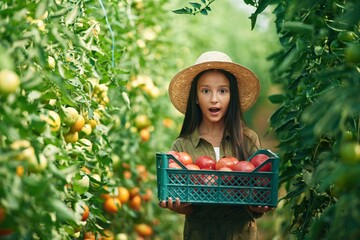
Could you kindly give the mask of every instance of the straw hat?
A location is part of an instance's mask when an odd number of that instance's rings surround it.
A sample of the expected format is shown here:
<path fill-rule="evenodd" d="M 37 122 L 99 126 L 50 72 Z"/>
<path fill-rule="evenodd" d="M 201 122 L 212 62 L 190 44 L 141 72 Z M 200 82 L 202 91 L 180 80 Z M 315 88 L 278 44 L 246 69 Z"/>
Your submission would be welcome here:
<path fill-rule="evenodd" d="M 177 110 L 184 114 L 186 110 L 188 98 L 192 81 L 198 74 L 206 70 L 213 69 L 221 69 L 231 73 L 237 78 L 241 108 L 242 106 L 242 111 L 246 111 L 255 103 L 260 92 L 260 83 L 258 78 L 252 71 L 245 67 L 233 62 L 229 56 L 224 53 L 216 51 L 211 51 L 203 53 L 196 61 L 195 64 L 181 71 L 174 76 L 170 83 L 168 91 L 169 91 L 170 100 Z"/>

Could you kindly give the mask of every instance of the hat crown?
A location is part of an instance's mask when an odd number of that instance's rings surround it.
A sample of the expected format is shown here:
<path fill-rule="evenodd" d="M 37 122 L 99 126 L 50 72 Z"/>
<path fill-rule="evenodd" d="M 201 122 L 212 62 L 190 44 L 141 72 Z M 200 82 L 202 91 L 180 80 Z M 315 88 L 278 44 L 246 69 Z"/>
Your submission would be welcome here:
<path fill-rule="evenodd" d="M 199 64 L 209 62 L 232 62 L 232 60 L 229 56 L 224 53 L 216 51 L 208 51 L 210 52 L 206 52 L 200 55 L 196 61 L 195 64 Z"/>

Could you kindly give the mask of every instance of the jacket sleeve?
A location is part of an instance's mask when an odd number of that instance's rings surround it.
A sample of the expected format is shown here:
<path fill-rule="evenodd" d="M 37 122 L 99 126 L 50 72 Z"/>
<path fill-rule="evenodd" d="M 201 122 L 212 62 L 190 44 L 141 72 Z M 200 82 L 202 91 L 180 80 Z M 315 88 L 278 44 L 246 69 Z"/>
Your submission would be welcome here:
<path fill-rule="evenodd" d="M 255 131 L 252 130 L 248 128 L 244 131 L 244 135 L 246 139 L 247 138 L 246 144 L 247 150 L 250 155 L 254 153 L 261 148 L 261 145 L 260 140 L 258 136 Z"/>
<path fill-rule="evenodd" d="M 170 150 L 180 152 L 184 151 L 183 150 L 182 143 L 181 139 L 177 138 L 179 139 L 177 139 L 173 142 Z"/>

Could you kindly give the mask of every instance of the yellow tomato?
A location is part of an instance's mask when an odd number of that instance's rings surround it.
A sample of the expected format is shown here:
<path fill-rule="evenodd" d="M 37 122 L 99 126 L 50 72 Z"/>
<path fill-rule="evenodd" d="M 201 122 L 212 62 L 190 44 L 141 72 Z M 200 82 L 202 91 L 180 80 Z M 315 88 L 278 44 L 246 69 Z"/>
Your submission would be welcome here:
<path fill-rule="evenodd" d="M 92 128 L 90 124 L 86 123 L 81 130 L 81 132 L 85 133 L 86 136 L 87 134 L 87 136 L 91 134 L 92 132 Z"/>
<path fill-rule="evenodd" d="M 81 115 L 79 115 L 76 121 L 72 126 L 71 124 L 70 131 L 74 132 L 78 132 L 81 131 L 85 124 L 85 120 L 83 116 Z"/>
<path fill-rule="evenodd" d="M 67 143 L 73 143 L 77 142 L 79 137 L 78 136 L 78 132 L 70 132 L 72 131 L 69 132 L 65 134 L 64 133 L 64 138 Z"/>
<path fill-rule="evenodd" d="M 121 203 L 119 199 L 115 197 L 109 197 L 111 198 L 107 198 L 104 203 L 104 208 L 106 212 L 111 213 L 117 213 L 121 207 Z"/>
<path fill-rule="evenodd" d="M 136 224 L 134 227 L 134 229 L 137 234 L 142 237 L 148 237 L 152 235 L 153 233 L 153 229 L 148 225 L 144 223 L 139 223 L 141 224 Z"/>
<path fill-rule="evenodd" d="M 118 196 L 117 196 L 120 201 L 122 204 L 128 202 L 130 198 L 130 193 L 128 189 L 122 186 L 121 186 L 119 187 L 118 188 Z"/>
<path fill-rule="evenodd" d="M 144 142 L 148 141 L 150 138 L 150 133 L 149 129 L 145 128 L 143 129 L 141 129 L 140 132 L 141 141 Z"/>

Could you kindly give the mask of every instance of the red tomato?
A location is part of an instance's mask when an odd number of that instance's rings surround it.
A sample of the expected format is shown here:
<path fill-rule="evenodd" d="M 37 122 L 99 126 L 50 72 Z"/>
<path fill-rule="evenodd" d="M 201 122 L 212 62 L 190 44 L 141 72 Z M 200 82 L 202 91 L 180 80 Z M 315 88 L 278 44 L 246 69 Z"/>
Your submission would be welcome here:
<path fill-rule="evenodd" d="M 250 161 L 255 167 L 255 168 L 262 164 L 264 162 L 269 158 L 267 155 L 263 154 L 258 154 L 254 156 Z M 271 171 L 271 163 L 268 163 L 266 164 L 258 170 L 261 171 Z"/>
<path fill-rule="evenodd" d="M 172 155 L 178 160 L 180 160 L 180 157 L 178 152 L 174 151 L 170 150 L 172 151 L 168 151 L 167 154 L 171 154 Z M 175 161 L 170 158 L 169 163 L 173 162 Z"/>
<path fill-rule="evenodd" d="M 227 167 L 223 167 L 218 170 L 220 171 L 233 171 L 231 168 Z"/>
<path fill-rule="evenodd" d="M 243 160 L 241 161 L 240 161 L 236 164 L 233 166 L 233 170 L 236 171 L 247 172 L 251 172 L 255 169 L 254 165 L 250 162 Z"/>
<path fill-rule="evenodd" d="M 220 159 L 216 162 L 215 169 L 217 170 L 222 169 L 220 168 L 227 167 L 233 169 L 233 166 L 239 161 L 234 157 L 225 157 Z"/>
<path fill-rule="evenodd" d="M 185 152 L 178 152 L 179 158 L 179 159 L 185 166 L 189 164 L 193 164 L 193 161 L 191 155 Z"/>
<path fill-rule="evenodd" d="M 182 169 L 180 165 L 179 165 L 173 161 L 174 162 L 170 162 L 169 164 L 169 168 L 180 169 Z"/>
<path fill-rule="evenodd" d="M 208 156 L 200 156 L 195 160 L 195 164 L 201 168 L 199 169 L 215 170 L 216 161 L 210 157 Z"/>
<path fill-rule="evenodd" d="M 186 167 L 187 169 L 192 170 L 200 170 L 200 167 L 194 164 L 190 163 L 191 164 L 187 164 Z"/>

